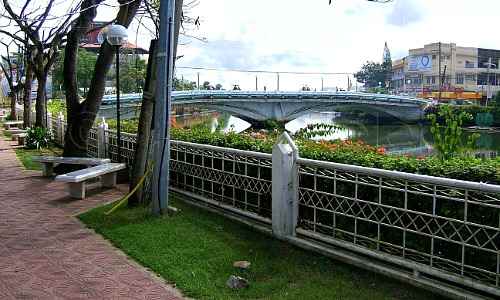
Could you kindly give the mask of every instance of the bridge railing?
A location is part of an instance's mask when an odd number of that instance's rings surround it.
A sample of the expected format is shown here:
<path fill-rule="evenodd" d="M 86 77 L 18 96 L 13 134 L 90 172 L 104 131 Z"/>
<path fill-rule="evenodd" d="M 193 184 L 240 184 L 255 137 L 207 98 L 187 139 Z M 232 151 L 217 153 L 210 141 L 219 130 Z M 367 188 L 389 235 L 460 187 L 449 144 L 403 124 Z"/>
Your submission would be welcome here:
<path fill-rule="evenodd" d="M 175 141 L 171 141 L 170 186 L 173 191 L 189 197 L 190 201 L 264 229 L 281 239 L 296 245 L 338 258 L 345 262 L 388 275 L 454 297 L 500 297 L 500 186 L 341 164 L 300 158 L 297 148 L 289 137 L 285 136 L 273 149 L 273 155 L 269 154 Z M 92 144 L 97 143 L 95 148 L 89 147 L 89 155 L 116 158 L 116 133 L 101 125 L 92 135 Z M 121 160 L 131 163 L 136 144 L 135 135 L 125 135 Z M 57 121 L 52 129 L 60 133 L 62 121 Z"/>

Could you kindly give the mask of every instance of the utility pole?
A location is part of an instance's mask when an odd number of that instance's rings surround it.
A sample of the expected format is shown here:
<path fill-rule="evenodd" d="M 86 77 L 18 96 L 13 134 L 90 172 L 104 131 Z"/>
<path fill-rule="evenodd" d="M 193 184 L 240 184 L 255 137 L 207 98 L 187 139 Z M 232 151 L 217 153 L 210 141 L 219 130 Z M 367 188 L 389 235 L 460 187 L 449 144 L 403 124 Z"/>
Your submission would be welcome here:
<path fill-rule="evenodd" d="M 488 68 L 487 69 L 487 91 L 486 106 L 488 106 L 489 99 L 490 101 L 492 97 L 491 87 L 490 85 L 491 83 L 490 78 L 490 74 L 491 68 L 492 66 L 496 67 L 496 64 L 492 63 L 492 59 L 490 56 L 487 64 L 486 62 Z"/>
<path fill-rule="evenodd" d="M 255 90 L 258 91 L 258 77 L 256 74 L 255 79 Z"/>
<path fill-rule="evenodd" d="M 442 83 L 441 74 L 441 50 L 442 52 L 441 46 L 441 42 L 439 42 L 438 53 L 439 57 L 438 60 L 439 76 L 438 74 L 439 84 L 439 93 L 438 100 L 440 103 L 441 99 Z"/>
<path fill-rule="evenodd" d="M 322 76 L 321 79 L 321 91 L 324 91 L 324 80 Z"/>
<path fill-rule="evenodd" d="M 277 74 L 277 91 L 281 90 L 280 89 L 280 74 L 279 73 L 275 73 Z"/>
<path fill-rule="evenodd" d="M 201 73 L 197 72 L 197 89 L 200 90 L 200 74 Z"/>
<path fill-rule="evenodd" d="M 169 120 L 171 109 L 171 100 L 173 73 L 174 31 L 175 0 L 160 0 L 160 10 L 159 14 L 160 26 L 160 34 L 157 54 L 156 58 L 158 62 L 157 75 L 157 87 L 155 95 L 154 136 L 153 135 L 154 148 L 153 159 L 154 165 L 152 185 L 152 210 L 153 214 L 158 215 L 162 214 L 168 208 L 169 186 L 169 171 L 170 149 Z"/>

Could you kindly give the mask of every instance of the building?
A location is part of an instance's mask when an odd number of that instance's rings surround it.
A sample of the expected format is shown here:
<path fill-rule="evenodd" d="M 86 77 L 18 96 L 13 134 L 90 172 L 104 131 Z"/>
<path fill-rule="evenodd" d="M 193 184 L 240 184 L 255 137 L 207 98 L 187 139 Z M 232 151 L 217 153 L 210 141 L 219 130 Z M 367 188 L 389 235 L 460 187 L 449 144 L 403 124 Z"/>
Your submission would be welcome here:
<path fill-rule="evenodd" d="M 99 40 L 99 34 L 103 28 L 110 24 L 108 22 L 95 21 L 91 24 L 91 28 L 86 35 L 82 40 L 80 47 L 86 50 L 97 53 L 100 50 L 101 44 Z M 129 55 L 122 57 L 130 59 L 135 59 L 134 55 L 142 56 L 148 54 L 147 50 L 137 46 L 129 41 L 122 46 L 120 51 Z"/>
<path fill-rule="evenodd" d="M 395 93 L 435 99 L 450 100 L 460 99 L 477 100 L 487 99 L 489 93 L 490 98 L 500 90 L 500 71 L 499 66 L 500 50 L 497 50 L 458 46 L 453 43 L 433 43 L 417 49 L 411 49 L 407 57 L 393 61 L 392 86 Z"/>

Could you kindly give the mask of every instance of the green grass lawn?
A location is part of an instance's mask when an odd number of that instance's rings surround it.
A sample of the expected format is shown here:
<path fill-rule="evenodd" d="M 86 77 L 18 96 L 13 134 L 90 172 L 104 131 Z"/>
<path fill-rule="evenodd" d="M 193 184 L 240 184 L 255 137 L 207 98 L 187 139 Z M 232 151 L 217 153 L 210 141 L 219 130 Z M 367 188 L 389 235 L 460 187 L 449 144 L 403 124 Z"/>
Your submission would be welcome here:
<path fill-rule="evenodd" d="M 25 168 L 29 170 L 41 170 L 41 163 L 33 162 L 32 157 L 35 156 L 60 156 L 63 150 L 57 147 L 53 146 L 52 147 L 36 150 L 38 149 L 29 149 L 19 148 L 15 149 L 17 157 L 22 163 Z"/>
<path fill-rule="evenodd" d="M 174 198 L 173 203 L 180 211 L 172 216 L 159 218 L 150 216 L 145 208 L 120 209 L 108 217 L 103 214 L 110 206 L 97 208 L 79 216 L 82 221 L 109 240 L 141 264 L 153 270 L 168 281 L 176 284 L 186 296 L 202 299 L 311 299 L 319 300 L 328 299 L 437 299 L 437 296 L 376 274 L 348 266 L 320 255 L 302 250 L 271 238 L 248 227 L 217 215 L 189 205 Z M 231 274 L 243 276 L 250 281 L 250 287 L 244 290 L 234 291 L 227 288 L 225 282 Z M 249 260 L 252 264 L 248 271 L 239 271 L 232 267 L 232 263 L 238 260 Z"/>

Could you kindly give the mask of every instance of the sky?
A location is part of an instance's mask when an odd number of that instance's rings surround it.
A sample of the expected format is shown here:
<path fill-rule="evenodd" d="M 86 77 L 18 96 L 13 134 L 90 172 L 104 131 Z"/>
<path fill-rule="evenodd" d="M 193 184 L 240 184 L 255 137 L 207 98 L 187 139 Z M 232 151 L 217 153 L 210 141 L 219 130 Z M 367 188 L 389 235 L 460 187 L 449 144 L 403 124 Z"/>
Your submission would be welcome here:
<path fill-rule="evenodd" d="M 183 57 L 177 62 L 177 66 L 246 70 L 265 70 L 273 72 L 299 72 L 354 73 L 367 61 L 381 61 L 385 41 L 389 46 L 393 59 L 404 57 L 410 48 L 418 48 L 433 42 L 453 42 L 460 46 L 500 49 L 498 14 L 500 10 L 500 0 L 396 0 L 388 4 L 371 3 L 365 0 L 333 0 L 330 6 L 326 0 L 198 0 L 198 5 L 190 10 L 189 15 L 200 17 L 200 28 L 188 33 L 198 38 L 182 37 L 179 52 Z M 263 74 L 228 72 L 200 71 L 200 82 L 209 81 L 213 84 L 222 83 L 227 90 L 237 83 L 244 89 L 255 89 L 256 74 L 258 89 L 276 90 L 277 74 Z M 302 75 L 280 74 L 280 90 L 296 90 L 306 84 L 313 89 L 321 89 L 321 78 L 325 88 L 346 87 L 348 75 Z M 129 28 L 130 39 L 147 50 L 151 36 L 147 30 L 140 28 L 136 37 L 137 22 Z M 114 15 L 116 1 L 107 0 L 111 7 L 100 7 L 97 20 L 110 20 Z M 193 81 L 197 81 L 197 71 L 178 69 L 176 75 Z"/>
<path fill-rule="evenodd" d="M 178 66 L 190 66 L 212 68 L 257 70 L 344 73 L 354 73 L 367 61 L 381 61 L 385 41 L 389 46 L 393 59 L 400 58 L 408 54 L 408 50 L 434 42 L 452 42 L 465 46 L 500 49 L 498 14 L 500 10 L 500 0 L 397 0 L 388 4 L 379 4 L 361 0 L 333 0 L 330 6 L 327 0 L 200 0 L 199 4 L 191 13 L 201 17 L 201 26 L 193 35 L 206 38 L 207 42 L 191 40 L 179 50 L 185 56 L 178 62 Z M 347 81 L 346 75 L 325 76 L 281 75 L 280 80 L 280 89 L 297 89 L 306 84 L 312 88 L 321 89 L 321 76 L 325 87 L 339 86 L 345 88 Z M 210 72 L 200 72 L 201 81 L 208 80 L 212 82 L 221 81 L 226 88 L 238 83 L 248 89 L 255 88 L 255 79 L 253 74 Z M 276 87 L 276 75 L 259 75 L 259 90 L 267 83 L 270 90 Z M 183 74 L 191 80 L 196 78 L 192 71 L 178 70 L 178 74 Z"/>

